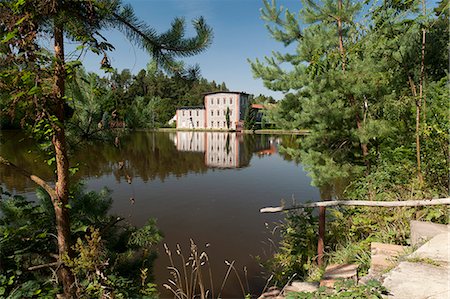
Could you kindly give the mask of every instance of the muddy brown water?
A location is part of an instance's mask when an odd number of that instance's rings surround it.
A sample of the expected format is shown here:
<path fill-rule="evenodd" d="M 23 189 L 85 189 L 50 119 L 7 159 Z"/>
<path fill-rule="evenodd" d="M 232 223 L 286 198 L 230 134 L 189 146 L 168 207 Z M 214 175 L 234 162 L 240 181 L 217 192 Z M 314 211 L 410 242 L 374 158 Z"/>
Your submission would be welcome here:
<path fill-rule="evenodd" d="M 264 286 L 265 280 L 262 269 L 255 260 L 256 255 L 265 258 L 270 255 L 272 236 L 265 225 L 281 221 L 282 215 L 259 214 L 260 208 L 279 204 L 282 199 L 289 202 L 293 198 L 299 202 L 320 200 L 320 191 L 310 185 L 310 179 L 301 164 L 296 163 L 287 155 L 280 153 L 280 145 L 293 143 L 295 136 L 282 135 L 245 135 L 233 133 L 205 132 L 175 132 L 171 133 L 135 132 L 121 137 L 119 148 L 106 141 L 84 146 L 74 151 L 71 159 L 72 165 L 79 165 L 77 176 L 85 182 L 88 190 L 99 190 L 104 187 L 112 189 L 113 205 L 111 212 L 122 216 L 135 225 L 143 225 L 149 217 L 157 219 L 157 224 L 164 234 L 164 241 L 158 246 L 159 256 L 156 261 L 153 273 L 162 298 L 174 297 L 162 286 L 170 277 L 167 267 L 169 263 L 162 244 L 167 244 L 175 254 L 176 244 L 180 244 L 187 255 L 191 238 L 201 250 L 206 250 L 210 261 L 217 295 L 227 268 L 224 261 L 233 262 L 241 276 L 245 289 L 256 296 Z M 52 173 L 35 147 L 34 142 L 18 132 L 4 131 L 0 133 L 0 153 L 22 167 L 33 170 L 38 175 L 51 181 Z M 4 167 L 0 167 L 0 185 L 7 190 L 33 198 L 34 185 Z M 243 298 L 240 285 L 233 271 L 222 292 L 222 298 Z M 245 280 L 244 266 L 248 272 Z M 123 168 L 119 167 L 119 162 L 123 162 Z"/>

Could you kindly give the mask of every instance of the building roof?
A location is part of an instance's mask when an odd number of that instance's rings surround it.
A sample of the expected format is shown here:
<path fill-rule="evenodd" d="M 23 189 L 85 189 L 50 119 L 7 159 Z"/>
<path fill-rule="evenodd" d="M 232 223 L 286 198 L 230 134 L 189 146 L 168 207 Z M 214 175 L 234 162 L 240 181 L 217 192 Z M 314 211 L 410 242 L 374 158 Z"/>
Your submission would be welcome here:
<path fill-rule="evenodd" d="M 235 91 L 216 91 L 212 92 L 207 92 L 202 94 L 206 96 L 208 95 L 221 93 L 232 94 L 236 94 L 249 95 L 248 93 Z"/>
<path fill-rule="evenodd" d="M 251 108 L 256 109 L 264 109 L 265 108 L 263 104 L 253 104 L 252 103 Z"/>
<path fill-rule="evenodd" d="M 178 107 L 177 110 L 194 110 L 205 109 L 205 107 L 203 106 L 181 106 L 183 107 Z"/>

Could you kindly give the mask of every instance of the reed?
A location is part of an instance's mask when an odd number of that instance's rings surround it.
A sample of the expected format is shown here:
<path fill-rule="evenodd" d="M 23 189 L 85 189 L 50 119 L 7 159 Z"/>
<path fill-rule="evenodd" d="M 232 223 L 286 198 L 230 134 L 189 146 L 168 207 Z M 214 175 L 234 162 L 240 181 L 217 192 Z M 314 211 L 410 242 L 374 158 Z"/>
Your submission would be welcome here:
<path fill-rule="evenodd" d="M 197 298 L 206 299 L 221 298 L 222 293 L 230 276 L 234 274 L 238 281 L 242 292 L 243 298 L 249 298 L 249 286 L 246 268 L 244 266 L 244 277 L 246 288 L 239 272 L 234 265 L 236 261 L 224 261 L 228 267 L 221 284 L 219 291 L 216 297 L 213 276 L 213 270 L 211 266 L 209 256 L 205 251 L 201 251 L 192 239 L 190 241 L 190 249 L 188 253 L 183 252 L 179 244 L 177 244 L 175 253 L 174 255 L 167 245 L 168 244 L 164 244 L 165 251 L 169 258 L 170 266 L 167 267 L 171 275 L 172 279 L 168 279 L 168 283 L 162 285 L 167 289 L 174 294 L 174 298 L 181 299 L 192 299 Z"/>

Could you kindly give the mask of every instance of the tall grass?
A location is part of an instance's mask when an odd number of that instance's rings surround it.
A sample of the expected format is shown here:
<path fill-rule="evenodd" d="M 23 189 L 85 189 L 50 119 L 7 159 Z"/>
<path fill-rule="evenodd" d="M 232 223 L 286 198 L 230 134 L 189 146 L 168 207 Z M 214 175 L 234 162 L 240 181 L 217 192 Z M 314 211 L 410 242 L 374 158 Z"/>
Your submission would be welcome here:
<path fill-rule="evenodd" d="M 166 244 L 164 244 L 165 252 L 169 258 L 170 264 L 169 269 L 172 279 L 168 279 L 168 283 L 162 285 L 174 294 L 174 298 L 181 299 L 190 299 L 199 298 L 204 299 L 211 298 L 221 298 L 223 292 L 229 277 L 234 273 L 239 283 L 243 298 L 250 298 L 248 280 L 246 268 L 244 266 L 244 270 L 246 289 L 244 286 L 244 282 L 241 278 L 241 276 L 234 265 L 236 261 L 225 261 L 227 269 L 217 294 L 215 291 L 217 290 L 214 285 L 213 272 L 208 254 L 204 251 L 201 251 L 192 239 L 190 241 L 190 249 L 188 253 L 183 252 L 179 244 L 176 245 L 175 255 Z"/>

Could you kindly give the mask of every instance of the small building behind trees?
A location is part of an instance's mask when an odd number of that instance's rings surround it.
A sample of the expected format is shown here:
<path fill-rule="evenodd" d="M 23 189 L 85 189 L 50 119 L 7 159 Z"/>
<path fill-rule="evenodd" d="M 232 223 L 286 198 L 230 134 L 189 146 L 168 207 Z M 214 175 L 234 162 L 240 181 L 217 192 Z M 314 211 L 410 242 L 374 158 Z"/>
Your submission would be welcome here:
<path fill-rule="evenodd" d="M 177 109 L 176 115 L 177 129 L 205 129 L 228 130 L 234 130 L 239 131 L 243 129 L 244 123 L 245 112 L 249 104 L 249 94 L 242 92 L 219 91 L 204 94 L 204 106 L 186 107 L 181 107 Z"/>

